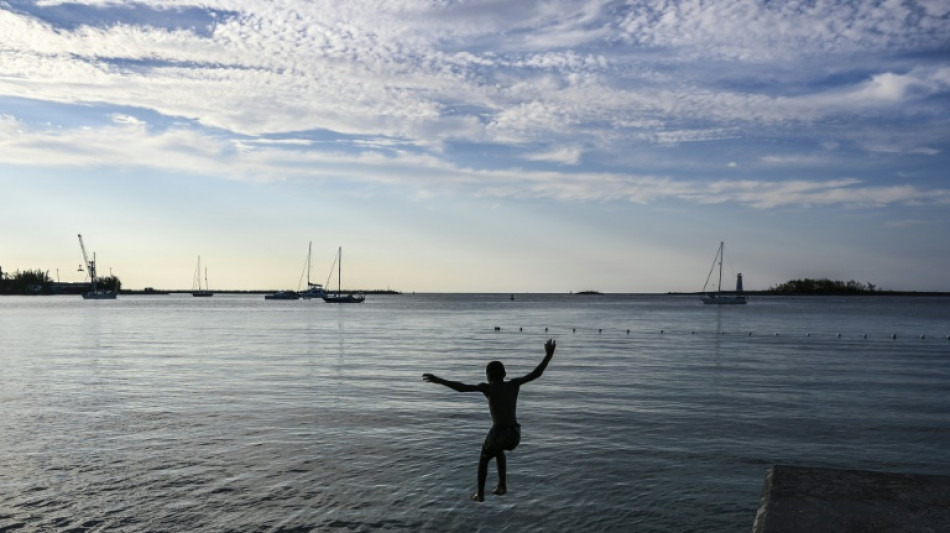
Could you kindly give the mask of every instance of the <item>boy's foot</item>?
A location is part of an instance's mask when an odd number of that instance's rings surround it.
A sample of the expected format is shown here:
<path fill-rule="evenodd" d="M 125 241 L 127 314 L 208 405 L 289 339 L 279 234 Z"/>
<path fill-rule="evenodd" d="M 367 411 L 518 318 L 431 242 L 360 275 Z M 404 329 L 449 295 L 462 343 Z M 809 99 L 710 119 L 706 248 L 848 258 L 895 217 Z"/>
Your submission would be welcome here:
<path fill-rule="evenodd" d="M 484 502 L 484 496 L 477 493 L 471 496 L 471 500 L 478 502 Z"/>
<path fill-rule="evenodd" d="M 503 495 L 507 493 L 506 487 L 502 486 L 498 485 L 500 486 L 496 486 L 492 491 L 492 494 L 499 495 Z"/>

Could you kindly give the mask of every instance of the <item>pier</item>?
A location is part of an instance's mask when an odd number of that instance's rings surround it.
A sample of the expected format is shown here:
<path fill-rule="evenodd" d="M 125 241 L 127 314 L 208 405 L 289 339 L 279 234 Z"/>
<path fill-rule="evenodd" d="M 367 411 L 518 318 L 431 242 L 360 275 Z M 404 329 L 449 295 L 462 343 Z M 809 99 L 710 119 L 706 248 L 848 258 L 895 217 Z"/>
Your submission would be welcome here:
<path fill-rule="evenodd" d="M 950 532 L 950 476 L 890 473 L 776 465 L 767 470 L 759 506 L 752 533 L 822 533 L 863 532 L 898 533 Z"/>

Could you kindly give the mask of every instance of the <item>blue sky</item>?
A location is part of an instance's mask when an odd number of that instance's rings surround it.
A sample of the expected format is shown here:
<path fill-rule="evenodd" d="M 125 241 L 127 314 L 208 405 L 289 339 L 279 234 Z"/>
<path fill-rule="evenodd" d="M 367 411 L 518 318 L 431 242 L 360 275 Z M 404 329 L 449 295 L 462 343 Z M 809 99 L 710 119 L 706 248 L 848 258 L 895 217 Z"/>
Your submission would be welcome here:
<path fill-rule="evenodd" d="M 950 291 L 950 156 L 950 4 L 937 0 L 859 2 L 567 1 L 210 1 L 79 2 L 0 0 L 0 260 L 4 271 L 41 268 L 64 281 L 80 281 L 78 235 L 128 287 L 190 288 L 197 255 L 208 268 L 211 289 L 296 288 L 312 240 L 314 278 L 325 281 L 338 246 L 344 247 L 344 285 L 410 291 L 564 292 L 591 289 L 612 292 L 699 291 L 720 240 L 727 243 L 727 275 L 743 272 L 747 288 L 760 289 L 797 277 L 854 279 L 893 289 Z"/>

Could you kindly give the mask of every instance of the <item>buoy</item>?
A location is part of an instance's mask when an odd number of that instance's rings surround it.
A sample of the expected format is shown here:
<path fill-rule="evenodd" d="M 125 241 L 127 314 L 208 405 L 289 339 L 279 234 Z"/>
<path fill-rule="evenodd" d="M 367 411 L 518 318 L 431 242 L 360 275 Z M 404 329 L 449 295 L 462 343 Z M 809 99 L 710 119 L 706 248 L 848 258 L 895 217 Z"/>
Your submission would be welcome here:
<path fill-rule="evenodd" d="M 837 333 L 836 335 L 839 339 L 841 337 L 841 333 Z"/>
<path fill-rule="evenodd" d="M 662 335 L 664 332 L 664 330 L 661 329 L 660 332 Z"/>
<path fill-rule="evenodd" d="M 920 339 L 925 339 L 925 335 L 921 334 L 923 335 L 920 335 Z"/>
<path fill-rule="evenodd" d="M 726 334 L 724 333 L 726 332 L 722 331 L 719 333 L 724 336 Z"/>
<path fill-rule="evenodd" d="M 629 334 L 630 332 L 630 331 L 628 328 L 626 331 L 626 334 Z M 948 338 L 950 338 L 949 336 Z"/>
<path fill-rule="evenodd" d="M 521 327 L 519 327 L 519 332 L 523 331 L 523 328 Z"/>
<path fill-rule="evenodd" d="M 543 331 L 548 332 L 548 327 L 545 327 L 545 330 Z"/>
<path fill-rule="evenodd" d="M 695 334 L 695 332 L 696 331 L 692 330 L 690 332 L 691 335 Z"/>
<path fill-rule="evenodd" d="M 779 333 L 775 332 L 777 333 L 772 334 L 777 337 L 778 335 L 779 337 Z"/>
<path fill-rule="evenodd" d="M 496 326 L 494 328 L 495 331 L 500 331 L 501 329 L 500 327 Z"/>
<path fill-rule="evenodd" d="M 892 339 L 896 339 L 897 337 L 897 335 L 896 334 L 892 334 Z"/>
<path fill-rule="evenodd" d="M 808 333 L 807 332 L 806 337 L 810 337 L 810 333 Z"/>
<path fill-rule="evenodd" d="M 865 339 L 867 339 L 868 335 L 867 337 L 867 334 L 864 334 L 863 337 Z"/>
<path fill-rule="evenodd" d="M 602 333 L 602 329 L 598 329 L 598 333 Z"/>
<path fill-rule="evenodd" d="M 748 336 L 751 336 L 752 334 L 751 330 L 749 333 L 748 331 Z"/>
<path fill-rule="evenodd" d="M 576 333 L 576 328 L 573 328 L 572 331 L 572 333 Z"/>

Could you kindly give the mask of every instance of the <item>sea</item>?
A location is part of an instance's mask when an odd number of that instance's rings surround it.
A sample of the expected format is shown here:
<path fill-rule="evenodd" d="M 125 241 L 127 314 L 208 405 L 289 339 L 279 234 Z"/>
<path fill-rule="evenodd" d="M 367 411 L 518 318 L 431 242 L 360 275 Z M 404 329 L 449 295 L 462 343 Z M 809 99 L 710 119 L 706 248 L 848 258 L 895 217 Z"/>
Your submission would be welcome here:
<path fill-rule="evenodd" d="M 950 297 L 899 296 L 803 297 L 752 296 L 746 306 L 708 306 L 692 295 L 411 294 L 369 295 L 362 305 L 333 305 L 317 301 L 267 301 L 255 294 L 217 294 L 211 298 L 172 295 L 123 295 L 113 301 L 86 301 L 77 296 L 0 297 L 0 531 L 131 532 L 497 532 L 731 532 L 752 530 L 767 467 L 778 464 L 950 476 Z M 422 381 L 423 372 L 467 383 L 483 382 L 486 362 L 503 360 L 511 377 L 529 373 L 543 358 L 545 340 L 554 338 L 558 349 L 542 377 L 522 387 L 518 409 L 523 441 L 508 457 L 508 494 L 473 503 L 479 449 L 491 422 L 484 397 Z M 493 463 L 487 480 L 489 491 L 497 480 Z"/>

